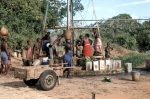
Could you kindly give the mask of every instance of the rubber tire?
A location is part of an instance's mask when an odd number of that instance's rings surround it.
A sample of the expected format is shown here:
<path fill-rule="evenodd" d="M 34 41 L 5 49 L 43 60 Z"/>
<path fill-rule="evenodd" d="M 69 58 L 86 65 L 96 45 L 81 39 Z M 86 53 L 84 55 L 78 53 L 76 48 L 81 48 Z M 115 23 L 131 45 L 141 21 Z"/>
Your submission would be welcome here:
<path fill-rule="evenodd" d="M 54 88 L 58 79 L 56 73 L 54 71 L 50 70 L 47 70 L 43 72 L 40 76 L 39 80 L 39 84 L 42 89 L 46 91 L 51 90 Z M 47 78 L 51 78 L 52 76 L 52 79 L 49 79 L 50 80 L 51 80 L 53 81 L 49 83 L 51 84 L 45 83 L 48 82 L 48 79 L 45 79 Z"/>
<path fill-rule="evenodd" d="M 31 79 L 29 80 L 23 80 L 26 85 L 29 86 L 34 86 L 38 81 L 38 79 Z"/>

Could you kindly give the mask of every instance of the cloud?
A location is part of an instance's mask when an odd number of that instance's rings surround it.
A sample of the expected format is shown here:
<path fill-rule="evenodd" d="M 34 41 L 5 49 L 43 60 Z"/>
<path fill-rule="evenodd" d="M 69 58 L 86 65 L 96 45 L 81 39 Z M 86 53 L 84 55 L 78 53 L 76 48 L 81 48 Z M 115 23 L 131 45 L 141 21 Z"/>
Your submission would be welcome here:
<path fill-rule="evenodd" d="M 117 6 L 126 6 L 137 5 L 141 4 L 150 3 L 150 0 L 142 0 L 144 1 L 139 1 L 135 2 L 127 3 L 120 5 Z"/>
<path fill-rule="evenodd" d="M 116 11 L 110 8 L 107 9 L 107 10 L 113 13 L 117 12 Z"/>
<path fill-rule="evenodd" d="M 98 11 L 103 10 L 99 7 L 95 7 L 97 6 L 94 7 L 95 11 Z M 89 11 L 93 11 L 93 7 L 90 7 L 86 10 Z"/>

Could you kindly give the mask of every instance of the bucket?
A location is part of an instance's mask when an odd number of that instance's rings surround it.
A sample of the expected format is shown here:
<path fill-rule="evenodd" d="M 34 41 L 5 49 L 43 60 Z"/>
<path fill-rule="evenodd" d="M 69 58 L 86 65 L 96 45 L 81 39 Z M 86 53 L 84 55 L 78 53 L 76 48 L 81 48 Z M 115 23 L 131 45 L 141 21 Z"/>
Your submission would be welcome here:
<path fill-rule="evenodd" d="M 132 80 L 135 81 L 139 81 L 140 76 L 140 72 L 131 72 L 132 76 Z"/>
<path fill-rule="evenodd" d="M 132 63 L 125 63 L 125 72 L 129 73 L 132 72 Z"/>
<path fill-rule="evenodd" d="M 23 61 L 23 65 L 26 66 L 31 66 L 31 61 L 29 59 L 25 58 L 23 58 L 22 61 Z"/>
<path fill-rule="evenodd" d="M 70 30 L 64 30 L 64 33 L 65 39 L 71 39 L 72 37 L 72 31 Z"/>

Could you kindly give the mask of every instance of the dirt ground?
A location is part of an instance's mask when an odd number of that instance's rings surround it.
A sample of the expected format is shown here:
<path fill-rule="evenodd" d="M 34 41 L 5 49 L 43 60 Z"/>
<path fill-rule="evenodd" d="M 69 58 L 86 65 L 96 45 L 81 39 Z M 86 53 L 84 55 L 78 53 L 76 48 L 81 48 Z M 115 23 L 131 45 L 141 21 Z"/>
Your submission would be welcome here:
<path fill-rule="evenodd" d="M 0 99 L 92 99 L 92 93 L 95 93 L 95 99 L 150 99 L 150 73 L 141 75 L 140 77 L 140 81 L 136 82 L 132 81 L 132 78 L 130 74 L 126 75 L 127 76 L 120 75 L 106 76 L 111 78 L 112 82 L 104 82 L 102 81 L 105 76 L 93 76 L 77 77 L 73 77 L 69 79 L 68 78 L 60 77 L 60 85 L 57 84 L 52 90 L 48 91 L 44 91 L 39 88 L 38 83 L 37 84 L 37 85 L 33 87 L 29 87 L 24 84 L 22 80 L 13 78 L 13 71 L 10 71 L 8 75 L 0 75 Z M 22 65 L 21 58 L 12 58 L 12 63 L 13 67 L 17 67 Z"/>

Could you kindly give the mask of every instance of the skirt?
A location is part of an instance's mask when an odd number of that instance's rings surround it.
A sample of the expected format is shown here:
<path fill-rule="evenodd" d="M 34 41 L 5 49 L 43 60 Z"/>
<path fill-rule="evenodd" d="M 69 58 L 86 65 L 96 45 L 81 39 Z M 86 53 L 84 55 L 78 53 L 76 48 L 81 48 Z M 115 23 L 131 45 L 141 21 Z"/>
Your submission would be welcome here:
<path fill-rule="evenodd" d="M 10 61 L 9 59 L 8 61 L 8 57 L 6 53 L 7 52 L 1 52 L 1 63 L 4 65 L 8 64 Z"/>

